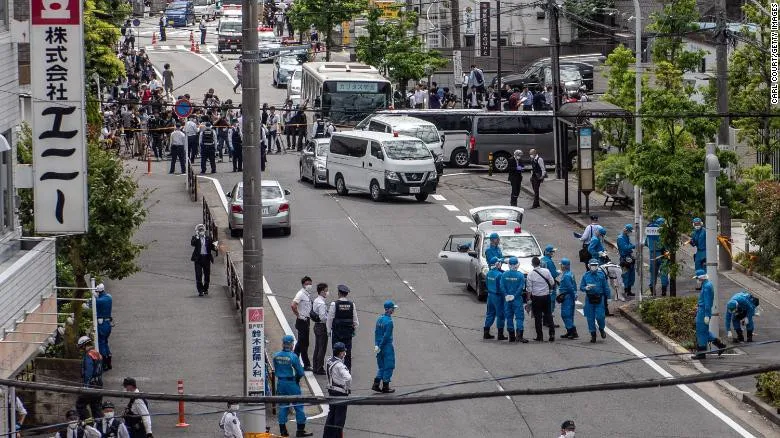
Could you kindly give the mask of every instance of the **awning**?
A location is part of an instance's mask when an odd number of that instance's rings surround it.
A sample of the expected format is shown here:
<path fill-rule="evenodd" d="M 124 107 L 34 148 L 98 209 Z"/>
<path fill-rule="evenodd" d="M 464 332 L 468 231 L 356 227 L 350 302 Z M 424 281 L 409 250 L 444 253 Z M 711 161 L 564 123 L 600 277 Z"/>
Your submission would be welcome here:
<path fill-rule="evenodd" d="M 607 118 L 624 117 L 628 119 L 632 118 L 633 114 L 626 110 L 610 103 L 601 101 L 589 101 L 585 102 L 564 103 L 560 108 L 558 112 L 559 120 L 566 124 L 574 127 L 578 126 L 582 126 L 590 124 L 590 119 Z"/>

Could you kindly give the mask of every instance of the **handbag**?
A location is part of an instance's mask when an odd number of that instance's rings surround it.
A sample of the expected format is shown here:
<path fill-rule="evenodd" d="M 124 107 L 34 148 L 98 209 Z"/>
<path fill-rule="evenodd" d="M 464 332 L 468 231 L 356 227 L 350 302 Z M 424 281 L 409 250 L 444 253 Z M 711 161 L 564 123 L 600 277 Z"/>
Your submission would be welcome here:
<path fill-rule="evenodd" d="M 591 304 L 600 304 L 601 302 L 601 295 L 599 294 L 587 294 L 588 302 Z"/>
<path fill-rule="evenodd" d="M 561 304 L 565 301 L 565 297 L 567 297 L 563 294 L 558 294 L 555 299 L 556 302 L 560 304 Z"/>
<path fill-rule="evenodd" d="M 591 255 L 587 247 L 584 247 L 579 250 L 579 261 L 583 263 L 586 263 L 590 261 Z"/>

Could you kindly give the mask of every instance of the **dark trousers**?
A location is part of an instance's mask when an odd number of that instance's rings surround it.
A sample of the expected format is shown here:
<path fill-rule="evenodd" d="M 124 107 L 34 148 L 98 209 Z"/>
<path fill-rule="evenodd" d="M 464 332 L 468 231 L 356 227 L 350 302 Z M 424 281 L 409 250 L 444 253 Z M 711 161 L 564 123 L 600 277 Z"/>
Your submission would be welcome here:
<path fill-rule="evenodd" d="M 189 157 L 190 163 L 193 163 L 196 156 L 197 156 L 198 152 L 198 137 L 199 136 L 196 135 L 192 136 L 188 136 L 187 139 L 189 147 Z"/>
<path fill-rule="evenodd" d="M 549 327 L 549 333 L 552 338 L 554 335 L 553 320 L 551 311 L 550 298 L 550 294 L 542 296 L 532 296 L 532 311 L 535 321 L 534 320 L 537 339 L 541 339 L 543 335 L 542 329 L 543 325 Z"/>
<path fill-rule="evenodd" d="M 351 372 L 351 357 L 352 341 L 352 337 L 338 337 L 334 335 L 331 340 L 331 346 L 337 342 L 341 342 L 345 345 L 346 351 L 346 355 L 343 361 L 347 367 Z"/>
<path fill-rule="evenodd" d="M 185 173 L 185 156 L 184 145 L 171 145 L 171 161 L 169 173 L 174 173 L 177 160 L 179 161 L 181 169 L 181 173 Z"/>
<path fill-rule="evenodd" d="M 347 404 L 331 404 L 324 428 L 323 438 L 343 438 L 343 430 L 346 420 L 347 408 Z M 343 397 L 345 394 L 336 391 L 328 390 L 330 396 Z"/>
<path fill-rule="evenodd" d="M 522 176 L 518 174 L 518 177 L 510 177 L 509 182 L 510 180 L 511 187 L 510 202 L 510 206 L 517 206 L 517 202 L 521 188 Z"/>
<path fill-rule="evenodd" d="M 76 410 L 81 420 L 85 420 L 90 417 L 95 418 L 99 418 L 103 417 L 102 408 L 102 396 L 84 395 L 80 395 L 76 401 Z"/>
<path fill-rule="evenodd" d="M 200 43 L 202 45 L 206 44 L 206 30 L 201 30 L 201 34 Z"/>
<path fill-rule="evenodd" d="M 315 344 L 313 356 L 313 367 L 314 371 L 324 371 L 325 355 L 326 357 L 328 336 L 326 323 L 315 323 L 314 328 Z"/>
<path fill-rule="evenodd" d="M 201 156 L 201 173 L 206 173 L 206 165 L 207 161 L 210 163 L 211 173 L 216 173 L 216 168 L 215 149 L 214 145 L 208 145 L 202 147 Z"/>
<path fill-rule="evenodd" d="M 160 159 L 162 156 L 163 138 L 160 136 L 156 136 L 152 135 L 151 137 L 152 149 L 154 153 L 156 159 Z"/>
<path fill-rule="evenodd" d="M 531 179 L 531 183 L 534 194 L 533 202 L 532 207 L 538 207 L 540 206 L 539 201 L 539 194 L 540 186 L 543 180 L 540 178 L 535 177 L 537 176 L 532 176 Z"/>
<path fill-rule="evenodd" d="M 217 148 L 220 160 L 223 160 L 223 152 L 226 151 L 230 157 L 229 145 L 228 141 L 226 137 L 218 137 L 217 140 Z"/>
<path fill-rule="evenodd" d="M 197 289 L 199 293 L 203 293 L 208 291 L 209 286 L 210 282 L 210 267 L 211 263 L 210 259 L 208 255 L 200 255 L 198 260 L 194 262 Z"/>
<path fill-rule="evenodd" d="M 296 345 L 294 349 L 294 353 L 300 356 L 303 363 L 304 367 L 310 367 L 311 363 L 309 358 L 308 351 L 310 340 L 310 320 L 297 318 L 296 321 L 295 326 L 298 333 L 298 337 Z"/>
<path fill-rule="evenodd" d="M 159 25 L 160 33 L 160 41 L 166 41 L 166 30 L 164 26 L 162 24 L 160 27 Z"/>
<path fill-rule="evenodd" d="M 232 151 L 233 161 L 233 171 L 242 171 L 243 163 L 243 155 L 242 146 L 237 146 L 239 147 L 234 146 L 234 150 Z"/>

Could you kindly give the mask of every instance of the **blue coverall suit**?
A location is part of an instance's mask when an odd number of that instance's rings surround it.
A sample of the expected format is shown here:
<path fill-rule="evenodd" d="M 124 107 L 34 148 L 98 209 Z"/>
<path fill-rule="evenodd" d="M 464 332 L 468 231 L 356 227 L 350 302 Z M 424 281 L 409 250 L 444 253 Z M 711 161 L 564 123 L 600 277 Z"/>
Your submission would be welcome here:
<path fill-rule="evenodd" d="M 550 271 L 551 276 L 555 281 L 559 276 L 560 274 L 555 265 L 550 255 L 544 255 L 541 259 L 541 267 L 546 268 Z M 555 304 L 556 306 L 557 287 L 554 287 L 550 293 L 550 311 L 554 316 Z"/>
<path fill-rule="evenodd" d="M 588 250 L 590 254 L 592 259 L 597 259 L 600 263 L 604 263 L 604 261 L 600 255 L 601 252 L 606 251 L 601 240 L 599 237 L 593 236 L 588 246 Z"/>
<path fill-rule="evenodd" d="M 500 280 L 503 273 L 496 267 L 492 267 L 488 272 L 486 276 L 486 287 L 488 292 L 486 316 L 484 326 L 485 329 L 489 329 L 497 318 L 496 326 L 499 330 L 503 330 L 505 325 L 505 315 L 504 308 L 505 298 L 504 293 L 501 288 Z"/>
<path fill-rule="evenodd" d="M 304 377 L 305 372 L 298 356 L 285 346 L 285 349 L 274 354 L 273 359 L 274 368 L 277 379 L 276 395 L 301 395 L 301 390 L 299 384 L 299 380 Z M 306 424 L 306 415 L 302 404 L 297 404 L 293 405 L 288 403 L 279 406 L 278 417 L 278 421 L 280 425 L 286 425 L 289 410 L 292 406 L 295 409 L 296 421 L 298 425 Z"/>
<path fill-rule="evenodd" d="M 621 233 L 617 240 L 618 249 L 621 262 L 623 262 L 627 256 L 633 258 L 633 251 L 636 246 L 630 242 L 630 235 L 623 233 Z M 629 291 L 633 286 L 635 282 L 635 263 L 631 263 L 625 270 L 622 275 L 623 285 L 626 291 Z"/>
<path fill-rule="evenodd" d="M 696 253 L 694 254 L 694 258 L 695 270 L 702 269 L 706 269 L 705 265 L 706 261 L 706 231 L 704 227 L 703 227 L 698 230 L 694 230 L 691 235 L 690 245 L 696 248 Z"/>
<path fill-rule="evenodd" d="M 598 323 L 598 328 L 602 331 L 605 327 L 605 316 L 604 301 L 611 297 L 610 289 L 605 275 L 600 269 L 594 272 L 589 271 L 584 274 L 580 283 L 580 291 L 585 292 L 586 296 L 584 307 L 584 313 L 588 326 L 589 332 L 596 333 L 596 323 Z M 599 301 L 592 304 L 589 297 L 595 295 L 599 297 Z M 593 286 L 589 291 L 585 288 L 589 284 Z"/>
<path fill-rule="evenodd" d="M 496 257 L 501 260 L 505 259 L 504 258 L 500 246 L 495 246 L 489 245 L 487 249 L 485 251 L 485 259 L 489 261 L 494 257 Z"/>
<path fill-rule="evenodd" d="M 506 320 L 507 330 L 511 337 L 515 331 L 522 332 L 524 329 L 524 303 L 525 275 L 517 270 L 509 270 L 501 275 L 500 279 L 501 285 L 501 289 L 504 294 L 505 305 L 504 305 Z M 515 298 L 511 301 L 505 301 L 510 296 Z"/>
<path fill-rule="evenodd" d="M 649 287 L 654 290 L 662 261 L 659 257 L 663 255 L 664 250 L 661 244 L 659 235 L 648 235 L 645 239 L 644 245 L 649 248 Z M 667 287 L 669 283 L 669 279 L 668 274 L 660 273 L 661 287 Z M 653 222 L 648 225 L 649 228 L 659 228 L 659 225 L 655 222 Z"/>
<path fill-rule="evenodd" d="M 710 318 L 712 315 L 712 308 L 714 300 L 714 288 L 710 280 L 705 280 L 702 284 L 702 286 L 697 305 L 696 320 L 696 334 L 697 346 L 706 349 L 709 342 L 713 341 L 717 338 L 709 331 L 709 324 L 704 321 L 705 317 Z"/>
<path fill-rule="evenodd" d="M 98 324 L 97 328 L 98 334 L 98 348 L 100 353 L 103 357 L 104 361 L 108 361 L 111 356 L 108 340 L 112 330 L 112 296 L 104 291 L 101 291 L 96 299 L 96 312 L 98 320 Z"/>
<path fill-rule="evenodd" d="M 567 330 L 575 329 L 574 320 L 575 305 L 577 290 L 576 280 L 574 277 L 573 272 L 569 270 L 570 271 L 564 271 L 559 286 L 559 294 L 565 297 L 563 302 L 561 305 L 561 317 Z"/>
<path fill-rule="evenodd" d="M 391 382 L 392 377 L 395 366 L 395 355 L 393 343 L 393 324 L 392 317 L 387 314 L 383 314 L 377 320 L 375 330 L 375 346 L 378 346 L 380 350 L 376 355 L 377 365 L 378 369 L 375 377 L 385 383 Z"/>
<path fill-rule="evenodd" d="M 741 335 L 741 319 L 747 318 L 746 328 L 749 334 L 749 340 L 752 340 L 752 334 L 754 327 L 753 316 L 755 315 L 756 307 L 752 299 L 752 295 L 746 292 L 738 292 L 730 299 L 726 306 L 727 310 L 725 317 L 725 327 L 727 332 L 731 329 L 731 325 L 733 322 L 734 330 Z M 728 310 L 732 305 L 736 305 L 736 310 L 734 311 Z"/>

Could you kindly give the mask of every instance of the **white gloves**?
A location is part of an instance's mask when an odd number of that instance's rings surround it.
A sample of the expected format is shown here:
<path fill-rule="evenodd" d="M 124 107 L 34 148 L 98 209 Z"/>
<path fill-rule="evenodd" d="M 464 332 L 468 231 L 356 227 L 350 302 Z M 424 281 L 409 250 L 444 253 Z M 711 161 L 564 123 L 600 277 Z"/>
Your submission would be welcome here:
<path fill-rule="evenodd" d="M 590 290 L 594 287 L 593 286 L 589 284 L 585 286 L 585 289 L 589 291 Z"/>
<path fill-rule="evenodd" d="M 727 337 L 731 338 L 733 337 L 732 332 L 730 329 L 727 334 Z"/>
<path fill-rule="evenodd" d="M 374 346 L 374 352 L 375 354 L 379 354 L 380 350 L 381 349 L 377 346 Z"/>
<path fill-rule="evenodd" d="M 705 316 L 704 318 L 704 322 L 705 324 L 709 324 L 710 320 L 710 317 Z"/>
<path fill-rule="evenodd" d="M 506 302 L 512 302 L 515 298 L 515 296 L 513 295 L 506 295 L 505 298 Z"/>
<path fill-rule="evenodd" d="M 219 244 L 218 246 L 219 242 L 218 241 L 214 241 L 213 244 L 214 249 L 217 250 L 219 249 Z"/>
<path fill-rule="evenodd" d="M 601 251 L 599 254 L 599 256 L 603 257 L 607 255 L 607 252 L 605 251 Z"/>

